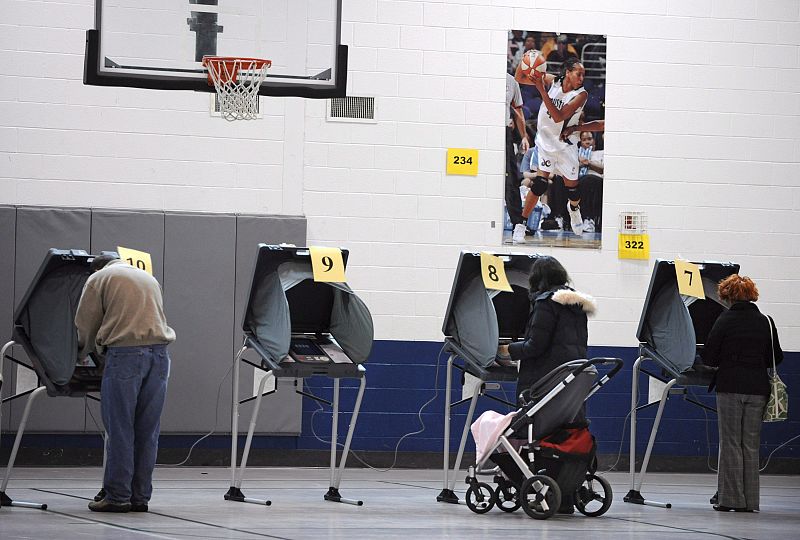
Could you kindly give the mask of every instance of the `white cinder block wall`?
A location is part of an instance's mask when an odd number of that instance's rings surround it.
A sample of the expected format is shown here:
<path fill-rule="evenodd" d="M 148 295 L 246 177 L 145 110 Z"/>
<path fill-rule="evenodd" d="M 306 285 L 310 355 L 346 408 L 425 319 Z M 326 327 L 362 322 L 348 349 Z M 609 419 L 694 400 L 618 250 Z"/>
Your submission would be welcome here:
<path fill-rule="evenodd" d="M 760 284 L 762 309 L 776 316 L 785 350 L 800 350 L 800 39 L 800 2 L 793 0 L 598 0 L 582 4 L 551 0 L 431 1 L 344 0 L 343 42 L 350 46 L 349 95 L 377 96 L 379 122 L 372 124 L 327 123 L 324 101 L 262 98 L 263 121 L 229 123 L 209 116 L 207 94 L 82 86 L 85 30 L 93 26 L 93 1 L 0 1 L 0 203 L 212 211 L 307 215 L 310 244 L 339 245 L 352 250 L 347 279 L 364 295 L 375 317 L 378 339 L 437 340 L 459 250 L 500 249 L 501 230 L 490 225 L 502 219 L 505 58 L 509 28 L 608 35 L 605 221 L 602 250 L 550 249 L 570 270 L 577 287 L 600 298 L 601 311 L 590 327 L 591 345 L 632 346 L 652 263 L 617 259 L 615 222 L 620 210 L 638 210 L 649 214 L 652 257 L 734 260 Z M 447 147 L 472 147 L 480 149 L 480 173 L 476 178 L 444 175 Z"/>

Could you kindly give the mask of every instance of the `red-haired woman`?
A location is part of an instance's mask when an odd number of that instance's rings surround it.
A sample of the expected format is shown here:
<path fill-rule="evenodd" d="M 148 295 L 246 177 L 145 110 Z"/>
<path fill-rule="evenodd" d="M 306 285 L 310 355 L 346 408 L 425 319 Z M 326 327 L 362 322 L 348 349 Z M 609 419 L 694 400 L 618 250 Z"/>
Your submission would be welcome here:
<path fill-rule="evenodd" d="M 719 298 L 731 304 L 730 309 L 719 316 L 707 338 L 702 357 L 705 364 L 717 367 L 716 382 L 719 437 L 718 504 L 714 505 L 714 510 L 725 511 L 754 512 L 759 510 L 759 453 L 762 416 L 770 392 L 767 368 L 772 365 L 773 350 L 776 364 L 784 359 L 773 322 L 770 330 L 771 319 L 761 313 L 754 302 L 758 299 L 758 290 L 751 278 L 734 274 L 721 281 L 718 286 Z"/>

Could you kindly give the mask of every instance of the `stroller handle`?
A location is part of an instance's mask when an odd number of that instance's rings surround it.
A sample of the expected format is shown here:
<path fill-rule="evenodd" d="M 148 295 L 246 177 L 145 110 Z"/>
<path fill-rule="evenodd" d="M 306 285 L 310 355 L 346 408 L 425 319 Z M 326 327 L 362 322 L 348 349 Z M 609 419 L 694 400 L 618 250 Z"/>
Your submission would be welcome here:
<path fill-rule="evenodd" d="M 519 397 L 521 402 L 528 403 L 532 397 L 543 388 L 548 388 L 560 377 L 566 376 L 566 369 L 572 368 L 569 372 L 572 376 L 576 376 L 594 366 L 599 365 L 613 365 L 612 369 L 606 374 L 607 379 L 611 379 L 620 371 L 624 364 L 622 360 L 618 358 L 604 357 L 596 357 L 588 360 L 580 359 L 570 361 L 555 368 L 535 382 L 531 387 L 522 391 Z"/>
<path fill-rule="evenodd" d="M 587 369 L 592 366 L 607 365 L 613 365 L 612 369 L 605 375 L 610 379 L 613 378 L 622 368 L 624 364 L 623 359 L 608 357 L 595 357 L 582 363 L 572 371 L 572 375 L 576 376 Z"/>

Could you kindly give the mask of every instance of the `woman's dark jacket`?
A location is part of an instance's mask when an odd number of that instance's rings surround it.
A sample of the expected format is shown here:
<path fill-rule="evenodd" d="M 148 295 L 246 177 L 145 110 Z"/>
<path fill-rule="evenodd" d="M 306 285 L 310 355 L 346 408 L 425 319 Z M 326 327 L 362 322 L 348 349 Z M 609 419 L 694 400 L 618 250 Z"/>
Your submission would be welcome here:
<path fill-rule="evenodd" d="M 770 392 L 767 368 L 772 366 L 772 348 L 768 318 L 761 313 L 756 305 L 750 302 L 739 302 L 732 305 L 730 309 L 719 316 L 708 335 L 701 355 L 704 364 L 718 368 L 716 376 L 716 388 L 717 392 L 767 396 Z M 778 336 L 773 324 L 772 340 L 774 343 L 775 363 L 779 364 L 783 359 L 783 353 L 778 340 Z"/>
<path fill-rule="evenodd" d="M 512 359 L 520 361 L 517 396 L 553 369 L 569 361 L 586 358 L 588 336 L 587 315 L 594 313 L 596 306 L 593 298 L 565 286 L 533 296 L 531 302 L 532 306 L 524 341 L 509 344 L 509 353 Z"/>

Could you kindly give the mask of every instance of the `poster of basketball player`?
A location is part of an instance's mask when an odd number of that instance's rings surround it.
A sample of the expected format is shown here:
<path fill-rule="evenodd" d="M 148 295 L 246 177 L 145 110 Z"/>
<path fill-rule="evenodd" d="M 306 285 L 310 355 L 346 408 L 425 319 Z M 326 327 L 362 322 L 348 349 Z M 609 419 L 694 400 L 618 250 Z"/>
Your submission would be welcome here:
<path fill-rule="evenodd" d="M 605 36 L 514 30 L 509 32 L 506 84 L 506 157 L 503 244 L 559 247 L 600 248 L 602 225 L 604 129 L 606 42 Z"/>

